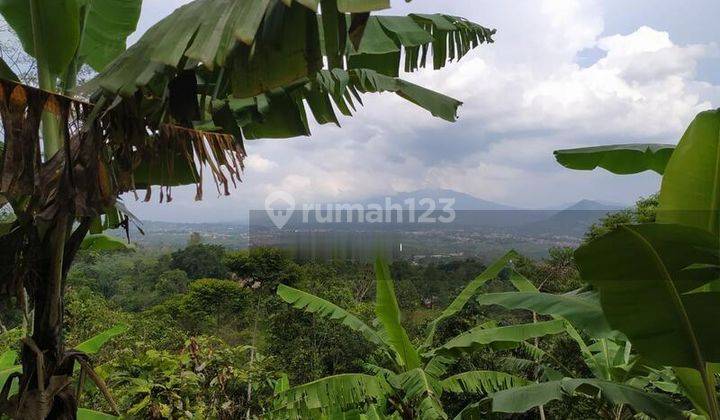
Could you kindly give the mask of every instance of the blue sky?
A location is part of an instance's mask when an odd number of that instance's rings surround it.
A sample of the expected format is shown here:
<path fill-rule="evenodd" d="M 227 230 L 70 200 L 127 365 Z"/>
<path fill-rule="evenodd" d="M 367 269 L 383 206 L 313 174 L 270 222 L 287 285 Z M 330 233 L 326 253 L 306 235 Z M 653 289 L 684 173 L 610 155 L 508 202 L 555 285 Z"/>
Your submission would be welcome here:
<path fill-rule="evenodd" d="M 192 188 L 174 193 L 176 200 L 168 205 L 137 203 L 127 196 L 131 210 L 144 219 L 176 221 L 225 221 L 242 219 L 247 210 L 261 208 L 267 195 L 278 189 L 293 194 L 299 202 L 354 201 L 367 197 L 428 188 L 448 188 L 513 206 L 541 208 L 585 198 L 626 203 L 659 189 L 659 177 L 650 173 L 621 177 L 603 171 L 575 172 L 561 168 L 553 161 L 553 149 L 623 142 L 676 142 L 696 113 L 720 104 L 720 28 L 713 20 L 720 15 L 720 1 L 652 1 L 510 0 L 502 2 L 479 0 L 448 1 L 416 0 L 410 3 L 396 1 L 388 13 L 441 12 L 463 16 L 481 24 L 498 29 L 495 45 L 485 46 L 438 72 L 426 71 L 401 76 L 464 101 L 459 121 L 453 125 L 436 119 L 391 95 L 366 96 L 365 105 L 353 118 L 342 119 L 342 127 L 314 127 L 313 138 L 249 142 L 245 182 L 229 197 L 217 197 L 207 193 L 203 202 L 194 203 Z M 142 32 L 184 1 L 146 0 L 138 32 Z"/>

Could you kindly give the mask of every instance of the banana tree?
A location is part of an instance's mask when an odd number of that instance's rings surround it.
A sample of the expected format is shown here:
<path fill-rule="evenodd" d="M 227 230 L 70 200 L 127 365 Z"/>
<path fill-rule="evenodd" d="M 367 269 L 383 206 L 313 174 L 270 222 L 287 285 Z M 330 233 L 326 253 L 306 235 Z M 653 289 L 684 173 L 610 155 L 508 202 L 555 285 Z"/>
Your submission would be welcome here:
<path fill-rule="evenodd" d="M 111 339 L 127 331 L 127 325 L 119 324 L 75 346 L 74 350 L 75 356 L 79 364 L 82 378 L 89 377 L 104 394 L 117 413 L 113 400 L 102 378 L 97 375 L 92 368 L 87 357 L 98 352 Z M 19 386 L 14 380 L 19 377 L 23 367 L 16 364 L 18 356 L 16 351 L 10 350 L 0 354 L 0 382 L 4 384 L 0 393 L 0 407 L 5 408 L 16 404 L 19 397 Z M 117 417 L 87 409 L 79 408 L 77 415 L 78 420 L 108 419 Z M 51 386 L 61 387 L 68 387 L 68 383 L 61 384 L 51 384 Z M 78 399 L 82 390 L 80 385 L 77 390 Z M 41 358 L 42 354 L 38 353 L 37 357 Z"/>
<path fill-rule="evenodd" d="M 459 17 L 445 15 L 371 16 L 370 12 L 389 7 L 389 0 L 196 0 L 181 7 L 149 29 L 135 45 L 125 51 L 125 38 L 134 30 L 142 1 L 98 0 L 0 0 L 0 13 L 17 34 L 26 52 L 36 59 L 39 89 L 20 84 L 5 62 L 0 67 L 0 110 L 4 135 L 0 163 L 0 203 L 11 205 L 15 218 L 0 231 L 0 294 L 27 301 L 35 313 L 33 331 L 23 348 L 20 405 L 4 410 L 10 417 L 43 418 L 50 416 L 74 417 L 74 397 L 68 390 L 56 391 L 47 384 L 70 377 L 73 369 L 61 363 L 65 358 L 62 330 L 64 285 L 67 272 L 86 235 L 121 226 L 127 229 L 131 218 L 117 198 L 124 193 L 145 190 L 145 200 L 151 200 L 153 186 L 159 186 L 159 201 L 172 201 L 172 186 L 195 185 L 200 200 L 205 169 L 214 178 L 219 194 L 229 194 L 229 184 L 239 182 L 245 153 L 244 140 L 309 135 L 307 109 L 320 124 L 339 123 L 335 110 L 349 116 L 364 93 L 392 92 L 446 120 L 453 121 L 461 102 L 398 78 L 400 68 L 410 72 L 431 62 L 436 70 L 485 42 L 492 42 L 493 31 Z M 90 65 L 100 74 L 84 86 L 76 87 L 76 76 L 82 64 Z M 39 365 L 33 346 L 45 356 Z"/>
<path fill-rule="evenodd" d="M 610 325 L 626 335 L 640 355 L 657 364 L 672 367 L 683 391 L 694 405 L 696 413 L 715 420 L 720 418 L 720 411 L 716 389 L 720 346 L 713 322 L 720 314 L 719 276 L 720 269 L 720 167 L 717 160 L 720 155 L 720 111 L 713 110 L 699 113 L 672 152 L 652 159 L 635 154 L 632 165 L 628 164 L 628 153 L 603 153 L 603 167 L 617 173 L 634 173 L 652 168 L 663 175 L 656 224 L 621 226 L 614 231 L 589 243 L 575 252 L 582 277 L 599 291 L 602 308 Z M 588 155 L 586 150 L 556 151 L 556 156 L 561 164 L 572 168 L 591 169 L 586 160 Z M 626 170 L 612 170 L 621 167 Z"/>
<path fill-rule="evenodd" d="M 558 360 L 537 346 L 530 343 L 523 344 L 533 359 L 510 358 L 511 365 L 526 369 L 531 366 L 544 372 L 540 381 L 528 385 L 500 391 L 481 402 L 468 407 L 462 415 L 469 416 L 487 411 L 511 413 L 523 412 L 569 396 L 580 396 L 602 401 L 604 405 L 598 414 L 603 418 L 618 419 L 629 417 L 628 407 L 638 412 L 660 418 L 686 418 L 681 410 L 674 407 L 672 401 L 666 395 L 646 391 L 648 387 L 659 380 L 655 369 L 646 365 L 646 361 L 633 353 L 631 344 L 624 336 L 611 328 L 604 316 L 597 294 L 591 291 L 575 291 L 559 295 L 540 292 L 532 283 L 513 269 L 509 279 L 518 291 L 512 292 L 482 294 L 476 299 L 480 305 L 497 305 L 510 310 L 524 310 L 566 321 L 566 333 L 577 343 L 582 359 L 594 378 L 578 378 Z M 591 339 L 590 344 L 583 336 Z M 668 386 L 660 389 L 668 390 Z M 672 390 L 680 394 L 678 389 Z"/>
<path fill-rule="evenodd" d="M 369 365 L 370 374 L 343 374 L 326 377 L 310 383 L 290 388 L 277 395 L 281 405 L 271 416 L 282 418 L 296 418 L 300 416 L 328 416 L 353 413 L 378 417 L 391 416 L 408 419 L 413 418 L 441 419 L 447 417 L 440 400 L 443 393 L 490 394 L 501 390 L 525 385 L 529 382 L 521 377 L 494 371 L 470 371 L 447 376 L 448 369 L 460 355 L 488 347 L 505 349 L 512 348 L 529 339 L 564 332 L 566 323 L 563 319 L 499 327 L 494 324 L 482 324 L 443 343 L 436 345 L 433 338 L 437 325 L 461 310 L 484 283 L 495 278 L 516 254 L 512 252 L 502 258 L 471 282 L 433 323 L 421 345 L 417 346 L 412 343 L 401 323 L 401 316 L 387 265 L 379 261 L 375 263 L 376 279 L 376 294 L 375 311 L 378 327 L 372 327 L 354 315 L 328 301 L 285 285 L 280 285 L 277 294 L 286 302 L 301 310 L 334 320 L 359 333 L 376 346 L 382 356 L 380 365 Z"/>

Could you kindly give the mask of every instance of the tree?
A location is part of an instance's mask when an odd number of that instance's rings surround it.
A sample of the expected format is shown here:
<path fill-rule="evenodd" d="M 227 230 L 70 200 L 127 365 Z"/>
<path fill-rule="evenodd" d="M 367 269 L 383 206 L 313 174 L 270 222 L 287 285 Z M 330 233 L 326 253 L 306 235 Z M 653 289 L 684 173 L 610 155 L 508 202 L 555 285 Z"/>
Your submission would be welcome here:
<path fill-rule="evenodd" d="M 348 116 L 362 93 L 391 91 L 444 119 L 454 121 L 460 102 L 397 78 L 403 51 L 405 71 L 424 66 L 430 51 L 436 69 L 492 38 L 493 31 L 465 20 L 445 15 L 370 16 L 369 12 L 390 6 L 388 1 L 336 0 L 267 1 L 198 0 L 183 6 L 148 30 L 136 44 L 124 52 L 125 38 L 134 30 L 140 9 L 140 0 L 118 3 L 112 0 L 54 1 L 50 2 L 10 0 L 0 3 L 0 11 L 36 64 L 40 90 L 18 84 L 16 75 L 3 61 L 0 102 L 4 131 L 3 163 L 0 190 L 3 200 L 10 203 L 16 218 L 7 234 L 0 237 L 1 257 L 0 292 L 30 296 L 35 313 L 32 342 L 46 355 L 41 366 L 28 345 L 23 349 L 22 405 L 4 410 L 12 417 L 74 416 L 74 397 L 68 388 L 48 394 L 41 382 L 71 377 L 73 363 L 67 363 L 62 337 L 63 289 L 67 272 L 85 236 L 109 227 L 128 226 L 132 217 L 118 200 L 120 193 L 145 189 L 145 200 L 151 200 L 153 185 L 158 186 L 159 201 L 172 200 L 172 186 L 195 184 L 201 200 L 204 168 L 214 177 L 220 193 L 229 194 L 229 184 L 238 181 L 245 152 L 242 139 L 290 137 L 309 134 L 305 104 L 320 123 L 337 123 L 334 106 Z M 72 93 L 81 64 L 85 62 L 101 74 L 80 88 L 90 102 L 64 96 Z M 317 16 L 319 2 L 324 13 Z"/>
<path fill-rule="evenodd" d="M 377 286 L 375 312 L 379 326 L 373 329 L 357 317 L 328 301 L 287 286 L 279 286 L 278 295 L 296 308 L 334 320 L 361 334 L 378 348 L 378 364 L 367 364 L 371 374 L 344 374 L 331 376 L 291 388 L 277 396 L 283 405 L 274 413 L 281 418 L 312 415 L 348 413 L 371 413 L 381 416 L 394 413 L 402 418 L 448 418 L 440 399 L 444 392 L 476 396 L 484 394 L 489 396 L 464 408 L 457 418 L 478 418 L 487 411 L 506 412 L 523 412 L 563 396 L 576 394 L 608 402 L 614 408 L 611 419 L 626 406 L 645 413 L 666 418 L 680 418 L 681 414 L 665 396 L 648 392 L 629 383 L 642 369 L 642 363 L 629 353 L 629 344 L 619 345 L 608 339 L 617 337 L 604 319 L 596 297 L 584 294 L 556 295 L 542 293 L 511 267 L 519 256 L 511 251 L 469 283 L 431 325 L 422 346 L 413 346 L 400 321 L 400 312 L 387 267 L 380 262 L 376 263 Z M 496 322 L 483 323 L 438 345 L 434 343 L 435 328 L 439 323 L 457 314 L 488 281 L 503 275 L 511 270 L 509 279 L 518 292 L 482 294 L 477 299 L 482 305 L 497 304 L 513 309 L 529 309 L 544 315 L 551 315 L 553 319 L 545 321 L 534 319 L 532 323 L 499 326 Z M 533 360 L 520 361 L 537 366 L 542 374 L 530 379 L 497 371 L 479 370 L 463 371 L 450 375 L 449 371 L 462 354 L 471 354 L 486 348 L 508 349 L 519 348 L 532 355 Z M 568 370 L 559 363 L 560 373 L 553 366 L 556 362 L 551 355 L 529 340 L 565 332 L 577 342 L 584 358 L 595 378 L 562 377 Z M 599 338 L 589 346 L 573 325 Z"/>
<path fill-rule="evenodd" d="M 641 356 L 657 364 L 671 367 L 684 392 L 693 404 L 695 412 L 714 420 L 720 419 L 716 378 L 720 352 L 714 321 L 720 314 L 720 300 L 717 281 L 720 262 L 720 195 L 718 189 L 720 173 L 716 158 L 720 155 L 720 110 L 700 112 L 688 127 L 677 146 L 659 145 L 618 145 L 554 152 L 560 163 L 573 169 L 592 169 L 598 165 L 620 175 L 653 170 L 663 175 L 654 223 L 622 225 L 582 246 L 574 253 L 582 278 L 599 291 L 604 314 L 613 327 L 626 334 Z M 604 163 L 587 165 L 588 160 Z"/>
<path fill-rule="evenodd" d="M 191 280 L 203 278 L 225 278 L 228 272 L 223 262 L 225 251 L 223 247 L 218 245 L 200 244 L 195 244 L 178 251 L 171 253 L 170 268 L 184 271 Z"/>
<path fill-rule="evenodd" d="M 283 285 L 278 288 L 278 295 L 296 308 L 331 319 L 358 333 L 378 348 L 378 363 L 366 365 L 372 374 L 344 374 L 325 377 L 316 381 L 290 388 L 277 396 L 281 404 L 274 414 L 280 418 L 337 414 L 373 414 L 377 416 L 394 413 L 403 418 L 448 418 L 439 399 L 443 392 L 460 393 L 489 393 L 524 384 L 528 381 L 515 376 L 496 371 L 469 371 L 450 376 L 446 375 L 449 366 L 453 364 L 459 355 L 489 346 L 498 345 L 506 348 L 515 346 L 527 339 L 563 331 L 565 323 L 560 320 L 502 327 L 481 325 L 457 336 L 440 345 L 434 345 L 435 330 L 438 323 L 458 313 L 483 284 L 496 277 L 517 254 L 510 252 L 469 283 L 430 326 L 423 344 L 414 346 L 401 322 L 401 315 L 388 267 L 379 260 L 375 263 L 376 281 L 375 313 L 379 326 L 373 328 L 354 315 L 334 304 L 311 294 Z"/>

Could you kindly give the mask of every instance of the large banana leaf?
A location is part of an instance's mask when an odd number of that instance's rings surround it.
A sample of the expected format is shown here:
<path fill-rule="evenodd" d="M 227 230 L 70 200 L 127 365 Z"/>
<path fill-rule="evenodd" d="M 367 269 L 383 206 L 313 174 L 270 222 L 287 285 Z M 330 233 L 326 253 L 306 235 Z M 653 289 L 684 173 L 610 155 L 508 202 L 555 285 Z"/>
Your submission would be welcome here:
<path fill-rule="evenodd" d="M 339 321 L 344 325 L 353 330 L 362 333 L 365 338 L 375 344 L 380 345 L 384 344 L 380 336 L 371 328 L 357 317 L 336 305 L 319 297 L 313 295 L 282 284 L 280 284 L 277 290 L 277 294 L 286 302 L 301 310 Z"/>
<path fill-rule="evenodd" d="M 189 63 L 200 64 L 212 74 L 202 73 L 203 78 L 214 83 L 229 75 L 235 96 L 241 98 L 252 96 L 279 87 L 322 68 L 321 45 L 320 28 L 316 15 L 317 1 L 294 2 L 289 7 L 277 0 L 257 0 L 240 2 L 232 0 L 196 0 L 179 8 L 147 31 L 140 40 L 123 54 L 84 89 L 89 91 L 99 87 L 110 93 L 129 97 L 139 88 L 146 86 L 157 76 L 166 77 L 168 68 L 179 69 Z M 414 15 L 410 17 L 381 17 L 366 20 L 365 25 L 371 25 L 369 32 L 361 31 L 360 51 L 352 51 L 352 43 L 346 43 L 355 60 L 375 53 L 380 38 L 387 37 L 390 42 L 387 47 L 395 50 L 399 62 L 400 50 L 404 47 L 413 50 L 416 62 L 418 49 L 433 43 L 444 46 L 448 41 L 457 54 L 437 55 L 440 60 L 453 59 L 484 42 L 490 42 L 493 31 L 459 18 L 440 15 Z M 367 12 L 378 8 L 377 2 L 351 2 L 338 0 L 337 5 L 340 12 L 351 10 Z M 333 25 L 346 38 L 350 25 Z M 398 62 L 394 64 L 393 76 L 397 73 Z M 214 71 L 219 68 L 223 69 L 220 74 Z"/>
<path fill-rule="evenodd" d="M 558 316 L 566 319 L 576 327 L 584 330 L 593 336 L 599 338 L 611 337 L 615 335 L 604 317 L 600 303 L 595 295 L 586 293 L 582 294 L 569 293 L 560 295 L 534 292 L 509 292 L 485 294 L 478 296 L 477 301 L 482 305 L 499 305 L 509 309 L 526 309 L 540 314 Z"/>
<path fill-rule="evenodd" d="M 443 389 L 442 385 L 439 380 L 422 369 L 416 368 L 391 378 L 391 382 L 394 387 L 403 391 L 404 399 L 409 402 L 416 401 L 415 405 L 419 408 L 419 418 L 432 420 L 448 418 L 439 399 L 442 393 Z"/>
<path fill-rule="evenodd" d="M 386 9 L 390 7 L 390 0 L 337 0 L 337 7 L 340 12 L 357 13 Z"/>
<path fill-rule="evenodd" d="M 375 263 L 376 285 L 376 300 L 375 313 L 382 327 L 382 331 L 384 339 L 395 352 L 401 365 L 410 370 L 420 367 L 420 358 L 415 348 L 410 341 L 407 333 L 401 323 L 401 315 L 394 289 L 394 285 L 389 273 L 389 269 L 386 263 L 385 263 L 378 258 Z"/>
<path fill-rule="evenodd" d="M 624 226 L 578 249 L 575 255 L 583 278 L 594 286 L 600 293 L 603 310 L 610 325 L 624 333 L 642 356 L 661 365 L 687 367 L 704 371 L 706 362 L 720 362 L 720 337 L 717 333 L 716 320 L 720 318 L 720 294 L 713 292 L 688 293 L 718 278 L 714 269 L 687 269 L 696 264 L 716 264 L 720 247 L 717 236 L 703 230 L 679 225 L 648 224 Z"/>
<path fill-rule="evenodd" d="M 492 412 L 521 413 L 554 400 L 562 399 L 564 395 L 582 394 L 594 399 L 598 396 L 614 405 L 626 404 L 639 412 L 647 414 L 659 419 L 681 419 L 685 418 L 684 414 L 674 406 L 671 399 L 663 395 L 652 393 L 627 385 L 595 379 L 574 379 L 566 378 L 561 380 L 541 383 L 500 391 L 492 395 Z"/>
<path fill-rule="evenodd" d="M 333 411 L 347 411 L 359 408 L 365 408 L 369 405 L 385 398 L 389 391 L 388 385 L 377 377 L 363 374 L 342 374 L 323 378 L 319 380 L 291 388 L 275 396 L 282 403 L 282 407 L 269 416 L 273 418 L 298 418 L 309 413 L 325 413 Z"/>
<path fill-rule="evenodd" d="M 126 242 L 118 238 L 109 236 L 104 234 L 88 234 L 83 240 L 80 249 L 87 250 L 101 251 L 120 250 L 132 249 L 132 246 Z"/>
<path fill-rule="evenodd" d="M 697 227 L 720 235 L 720 143 L 720 110 L 713 110 L 699 113 L 687 129 L 668 164 L 662 183 L 660 194 L 657 221 L 661 223 L 674 223 Z"/>
<path fill-rule="evenodd" d="M 460 352 L 470 351 L 475 348 L 487 346 L 493 344 L 502 347 L 511 347 L 519 343 L 532 338 L 561 333 L 565 331 L 565 320 L 553 320 L 526 324 L 520 324 L 502 327 L 485 329 L 482 326 L 474 328 L 459 335 L 453 338 L 443 345 L 430 352 L 430 354 L 454 354 Z"/>
<path fill-rule="evenodd" d="M 126 50 L 126 38 L 135 31 L 137 22 L 139 18 L 142 4 L 142 0 L 77 0 L 84 9 L 80 10 L 85 13 L 84 23 L 79 48 L 78 55 L 81 61 L 85 62 L 97 71 L 102 71 L 112 60 Z"/>
<path fill-rule="evenodd" d="M 75 347 L 78 350 L 90 354 L 95 354 L 111 339 L 126 332 L 129 327 L 124 324 L 119 324 L 109 329 L 104 331 L 81 343 Z"/>
<path fill-rule="evenodd" d="M 304 78 L 292 86 L 244 99 L 231 98 L 213 101 L 213 117 L 216 124 L 226 130 L 246 139 L 275 138 L 285 138 L 310 135 L 307 113 L 307 107 L 319 124 L 333 123 L 339 125 L 334 109 L 336 106 L 344 115 L 352 115 L 351 107 L 354 107 L 353 98 L 359 102 L 359 93 L 392 92 L 409 101 L 448 121 L 454 121 L 461 102 L 454 99 L 403 80 L 383 75 L 372 70 L 360 69 L 348 70 L 320 70 L 312 80 Z"/>
<path fill-rule="evenodd" d="M 39 31 L 37 44 L 42 46 L 51 72 L 56 75 L 64 74 L 76 53 L 96 70 L 100 70 L 125 49 L 126 38 L 135 30 L 140 11 L 142 0 L 58 0 L 41 2 L 36 0 L 39 21 L 37 27 Z M 0 12 L 19 37 L 25 51 L 35 57 L 35 41 L 31 17 L 31 0 L 1 0 L 0 5 Z"/>
<path fill-rule="evenodd" d="M 80 8 L 77 0 L 61 0 L 46 2 L 42 2 L 35 0 L 1 0 L 0 5 L 0 13 L 16 33 L 25 51 L 32 56 L 37 56 L 35 49 L 36 44 L 42 47 L 50 72 L 56 75 L 63 74 L 72 60 L 80 40 Z M 37 18 L 36 27 L 39 33 L 34 34 L 31 16 L 31 6 L 34 2 L 37 9 Z M 39 38 L 35 41 L 35 34 Z"/>
<path fill-rule="evenodd" d="M 620 144 L 615 145 L 559 150 L 554 152 L 556 160 L 562 165 L 570 169 L 591 170 L 600 167 L 616 174 L 632 174 L 650 170 L 663 174 L 675 148 L 675 145 L 663 144 Z"/>
<path fill-rule="evenodd" d="M 398 76 L 402 55 L 405 59 L 404 70 L 410 72 L 420 67 L 425 67 L 428 53 L 432 52 L 434 69 L 440 69 L 449 60 L 460 59 L 472 49 L 485 42 L 492 42 L 492 35 L 496 32 L 458 17 L 439 14 L 429 15 L 412 14 L 408 16 L 372 16 L 368 19 L 361 41 L 356 49 L 352 44 L 347 44 L 349 50 L 348 61 L 349 68 L 368 68 L 390 76 Z"/>
<path fill-rule="evenodd" d="M 456 393 L 491 394 L 505 389 L 514 388 L 527 385 L 529 383 L 526 379 L 503 372 L 493 371 L 468 371 L 445 378 L 442 382 L 442 386 L 445 391 Z"/>
<path fill-rule="evenodd" d="M 443 321 L 453 316 L 462 310 L 467 303 L 487 281 L 494 279 L 508 264 L 511 261 L 519 256 L 516 251 L 510 251 L 496 261 L 489 267 L 469 283 L 441 314 L 430 323 L 426 337 L 423 346 L 428 347 L 432 346 L 435 333 L 439 324 Z"/>

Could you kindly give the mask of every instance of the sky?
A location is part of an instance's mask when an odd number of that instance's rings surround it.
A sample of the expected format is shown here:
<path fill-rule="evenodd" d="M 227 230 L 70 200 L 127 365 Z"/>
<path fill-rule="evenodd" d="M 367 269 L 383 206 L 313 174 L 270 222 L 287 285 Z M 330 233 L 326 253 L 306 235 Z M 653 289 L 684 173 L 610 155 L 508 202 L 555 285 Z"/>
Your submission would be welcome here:
<path fill-rule="evenodd" d="M 367 198 L 430 188 L 451 189 L 495 202 L 526 208 L 545 208 L 582 199 L 627 203 L 659 190 L 660 177 L 652 173 L 618 177 L 605 171 L 572 171 L 555 164 L 552 150 L 615 143 L 645 142 L 676 143 L 696 113 L 720 105 L 720 27 L 713 20 L 720 15 L 720 2 L 712 0 L 657 1 L 529 0 L 486 1 L 482 0 L 415 0 L 410 3 L 395 0 L 392 9 L 383 13 L 439 12 L 462 16 L 497 31 L 494 44 L 484 45 L 439 71 L 425 70 L 400 76 L 463 101 L 456 124 L 443 121 L 391 94 L 368 95 L 354 117 L 341 119 L 342 128 L 328 125 L 312 127 L 313 137 L 284 140 L 258 140 L 245 142 L 248 153 L 243 183 L 228 198 L 213 195 L 214 187 L 208 184 L 203 202 L 193 202 L 194 187 L 174 190 L 174 202 L 167 204 L 135 202 L 131 196 L 124 197 L 129 207 L 141 219 L 190 222 L 229 221 L 246 219 L 248 209 L 262 209 L 265 197 L 276 191 L 288 192 L 299 202 L 354 202 Z M 138 31 L 129 42 L 185 1 L 145 0 Z"/>

